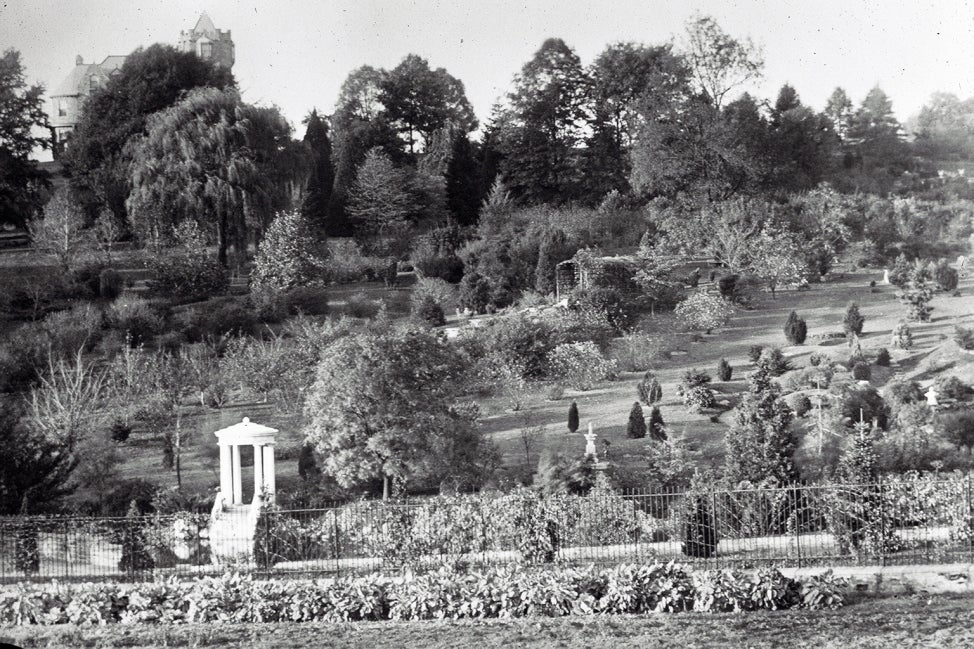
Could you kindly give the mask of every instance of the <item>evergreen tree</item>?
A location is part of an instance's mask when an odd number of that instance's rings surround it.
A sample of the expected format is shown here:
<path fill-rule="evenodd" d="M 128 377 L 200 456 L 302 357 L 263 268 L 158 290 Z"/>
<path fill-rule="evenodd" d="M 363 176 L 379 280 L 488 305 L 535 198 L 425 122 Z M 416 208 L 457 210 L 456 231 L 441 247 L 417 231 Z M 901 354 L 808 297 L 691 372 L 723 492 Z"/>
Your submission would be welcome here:
<path fill-rule="evenodd" d="M 795 311 L 792 311 L 789 316 L 784 327 L 784 331 L 786 338 L 791 345 L 800 345 L 804 343 L 807 337 L 807 325 L 805 320 L 799 317 Z"/>
<path fill-rule="evenodd" d="M 634 439 L 640 439 L 645 437 L 647 430 L 646 424 L 642 409 L 638 401 L 635 401 L 631 409 L 627 426 L 627 437 Z"/>
<path fill-rule="evenodd" d="M 130 504 L 121 534 L 121 555 L 118 566 L 120 572 L 135 573 L 150 570 L 156 565 L 149 549 L 144 528 L 145 522 L 139 512 L 136 501 L 132 500 Z"/>
<path fill-rule="evenodd" d="M 573 400 L 569 407 L 568 416 L 568 428 L 570 433 L 576 433 L 579 427 L 579 413 L 577 403 Z"/>
<path fill-rule="evenodd" d="M 335 174 L 332 159 L 332 149 L 327 122 L 320 117 L 315 109 L 305 118 L 306 130 L 303 141 L 309 155 L 311 168 L 304 200 L 301 207 L 302 214 L 309 223 L 331 236 L 339 236 L 343 234 L 329 220 L 329 209 L 335 178 Z"/>
<path fill-rule="evenodd" d="M 660 401 L 662 396 L 662 390 L 659 382 L 651 371 L 647 371 L 637 385 L 637 393 L 641 401 L 647 405 L 651 405 Z"/>
<path fill-rule="evenodd" d="M 267 289 L 277 291 L 285 291 L 296 287 L 308 285 L 323 278 L 324 262 L 327 250 L 323 243 L 315 237 L 309 222 L 304 214 L 294 211 L 279 213 L 271 223 L 258 246 L 251 278 L 252 289 Z"/>
<path fill-rule="evenodd" d="M 798 476 L 793 457 L 797 444 L 791 425 L 793 417 L 792 411 L 780 397 L 779 390 L 770 380 L 770 376 L 759 368 L 752 374 L 750 389 L 734 412 L 734 420 L 726 436 L 726 475 L 735 484 L 743 481 L 758 483 L 770 480 L 782 485 L 793 483 Z"/>
<path fill-rule="evenodd" d="M 861 315 L 857 303 L 852 302 L 848 305 L 843 322 L 843 328 L 847 336 L 853 334 L 858 336 L 862 334 L 865 318 Z"/>
<path fill-rule="evenodd" d="M 465 133 L 457 133 L 454 137 L 449 162 L 445 173 L 446 183 L 447 205 L 454 219 L 462 226 L 470 226 L 476 224 L 481 203 L 483 199 L 481 174 L 474 147 Z"/>
<path fill-rule="evenodd" d="M 649 419 L 648 429 L 650 436 L 654 439 L 661 442 L 666 441 L 667 437 L 665 428 L 665 424 L 658 406 L 652 406 Z"/>
<path fill-rule="evenodd" d="M 316 479 L 320 476 L 320 470 L 317 465 L 317 461 L 314 454 L 314 448 L 310 443 L 306 442 L 301 448 L 298 460 L 298 469 L 299 477 L 305 481 L 312 481 Z"/>
<path fill-rule="evenodd" d="M 349 195 L 347 212 L 354 219 L 356 236 L 367 242 L 383 236 L 396 233 L 397 229 L 405 225 L 414 208 L 411 196 L 406 188 L 408 184 L 406 174 L 395 166 L 390 158 L 378 147 L 369 151 L 357 172 L 355 182 Z"/>
<path fill-rule="evenodd" d="M 721 381 L 730 381 L 733 373 L 733 368 L 727 360 L 721 357 L 717 367 L 716 374 Z"/>
<path fill-rule="evenodd" d="M 719 539 L 713 517 L 713 513 L 710 500 L 706 494 L 693 491 L 686 495 L 686 520 L 684 528 L 684 539 L 682 545 L 682 552 L 687 556 L 697 558 L 711 558 L 716 552 Z"/>

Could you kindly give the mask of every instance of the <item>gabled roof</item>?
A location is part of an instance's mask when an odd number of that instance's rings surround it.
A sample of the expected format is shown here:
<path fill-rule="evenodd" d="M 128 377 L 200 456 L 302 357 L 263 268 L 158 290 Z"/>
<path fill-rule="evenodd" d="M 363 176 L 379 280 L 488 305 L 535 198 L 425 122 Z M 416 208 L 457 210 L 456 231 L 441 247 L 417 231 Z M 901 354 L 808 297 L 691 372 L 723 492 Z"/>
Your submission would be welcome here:
<path fill-rule="evenodd" d="M 206 12 L 203 12 L 193 30 L 194 33 L 204 33 L 208 35 L 215 33 L 216 29 L 214 24 Z"/>
<path fill-rule="evenodd" d="M 127 57 L 126 55 L 110 55 L 99 65 L 105 73 L 110 73 L 122 67 Z"/>
<path fill-rule="evenodd" d="M 95 67 L 95 64 L 83 64 L 75 66 L 66 78 L 59 84 L 55 90 L 50 93 L 50 97 L 65 96 L 73 96 L 79 94 L 79 87 L 85 77 L 89 74 L 90 68 Z"/>

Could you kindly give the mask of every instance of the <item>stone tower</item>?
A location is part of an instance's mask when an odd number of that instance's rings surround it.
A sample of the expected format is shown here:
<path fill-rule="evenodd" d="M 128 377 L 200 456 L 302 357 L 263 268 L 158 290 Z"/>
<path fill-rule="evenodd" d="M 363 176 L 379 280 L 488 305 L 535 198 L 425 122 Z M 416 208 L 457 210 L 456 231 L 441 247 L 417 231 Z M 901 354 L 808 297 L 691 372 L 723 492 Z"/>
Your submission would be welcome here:
<path fill-rule="evenodd" d="M 188 31 L 183 30 L 180 34 L 179 45 L 179 50 L 195 52 L 200 58 L 213 61 L 217 64 L 230 69 L 235 61 L 235 49 L 230 30 L 224 31 L 216 29 L 210 17 L 204 11 L 201 15 L 193 29 Z"/>

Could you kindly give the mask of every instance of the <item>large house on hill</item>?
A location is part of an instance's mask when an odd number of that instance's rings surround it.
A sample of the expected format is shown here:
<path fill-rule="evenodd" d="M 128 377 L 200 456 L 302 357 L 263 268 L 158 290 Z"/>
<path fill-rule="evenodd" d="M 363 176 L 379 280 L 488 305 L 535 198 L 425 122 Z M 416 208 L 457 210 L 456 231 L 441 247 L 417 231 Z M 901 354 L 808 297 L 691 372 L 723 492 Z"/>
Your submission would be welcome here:
<path fill-rule="evenodd" d="M 52 150 L 56 160 L 61 154 L 79 120 L 84 103 L 93 91 L 102 86 L 121 68 L 128 56 L 122 55 L 109 55 L 101 63 L 85 62 L 82 56 L 78 55 L 73 69 L 50 95 L 51 107 L 49 112 L 52 135 Z M 235 47 L 229 30 L 224 31 L 216 28 L 211 18 L 204 12 L 199 18 L 193 29 L 181 31 L 177 46 L 179 50 L 195 52 L 200 58 L 213 61 L 219 65 L 231 68 L 235 61 Z"/>

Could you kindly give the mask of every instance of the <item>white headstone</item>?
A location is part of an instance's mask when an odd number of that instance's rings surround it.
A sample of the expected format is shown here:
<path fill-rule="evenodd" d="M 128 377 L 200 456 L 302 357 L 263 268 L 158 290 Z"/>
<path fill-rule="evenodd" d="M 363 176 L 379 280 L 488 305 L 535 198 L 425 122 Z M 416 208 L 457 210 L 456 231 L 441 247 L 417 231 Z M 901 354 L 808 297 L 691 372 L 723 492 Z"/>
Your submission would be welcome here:
<path fill-rule="evenodd" d="M 935 387 L 931 387 L 925 394 L 926 399 L 929 406 L 934 407 L 939 405 L 937 397 L 938 397 L 938 394 L 934 388 Z"/>
<path fill-rule="evenodd" d="M 592 457 L 593 459 L 597 459 L 597 452 L 595 444 L 595 441 L 597 437 L 593 430 L 593 426 L 591 422 L 588 423 L 588 432 L 583 436 L 586 440 L 585 455 L 587 457 Z"/>
<path fill-rule="evenodd" d="M 884 285 L 888 285 L 890 284 L 889 271 L 887 268 L 885 271 L 884 269 L 883 283 Z"/>

